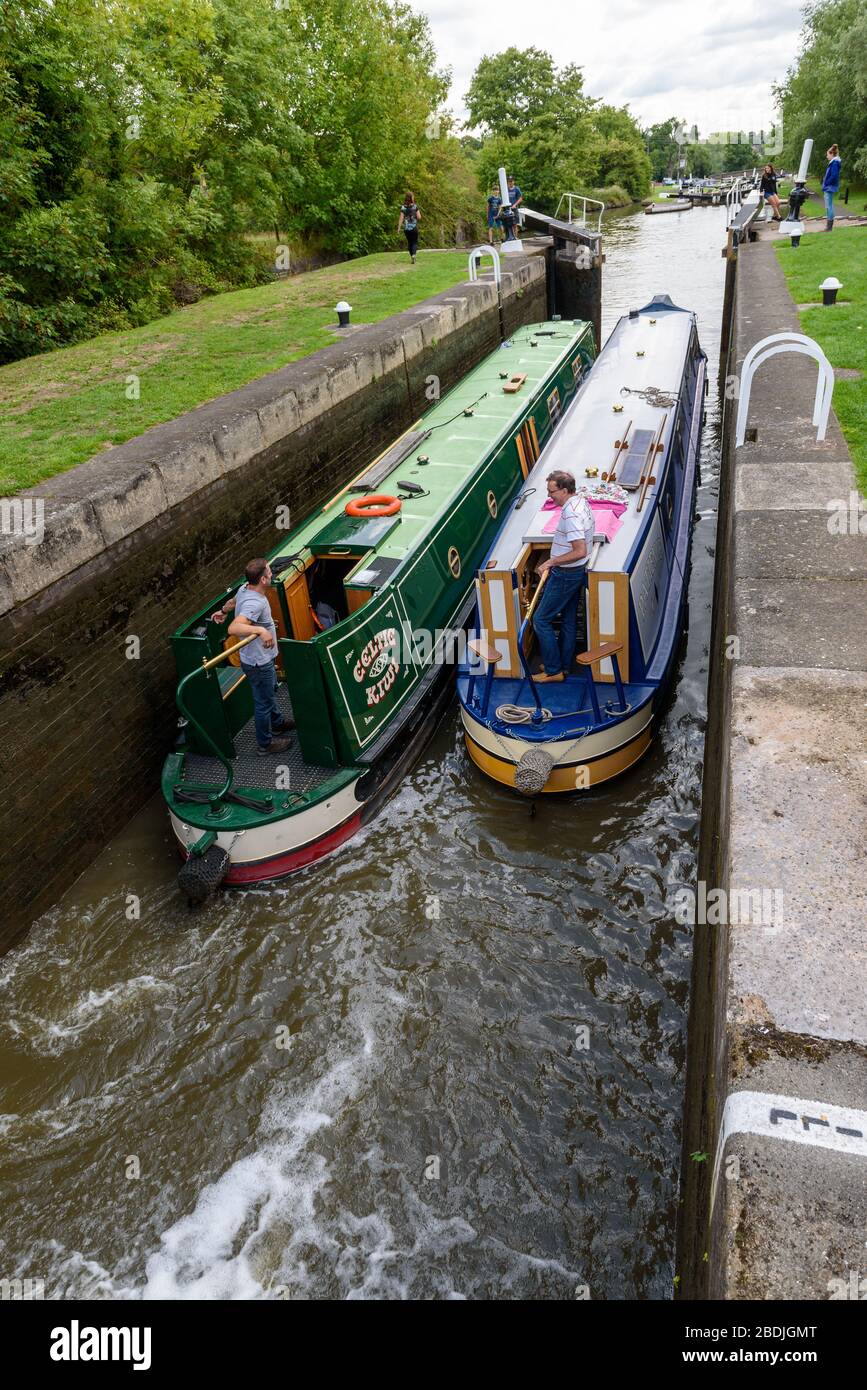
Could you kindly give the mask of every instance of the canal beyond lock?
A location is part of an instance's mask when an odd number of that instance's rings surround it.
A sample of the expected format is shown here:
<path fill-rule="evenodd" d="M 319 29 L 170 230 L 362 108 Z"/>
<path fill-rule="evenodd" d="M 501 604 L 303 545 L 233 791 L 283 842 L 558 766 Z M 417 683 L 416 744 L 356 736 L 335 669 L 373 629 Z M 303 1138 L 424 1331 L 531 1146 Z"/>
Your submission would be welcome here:
<path fill-rule="evenodd" d="M 671 904 L 677 887 L 694 882 L 697 856 L 720 438 L 716 376 L 724 274 L 725 210 L 697 209 L 667 217 L 611 214 L 604 226 L 603 330 L 660 291 L 696 313 L 711 378 L 692 553 L 689 627 L 658 739 L 638 767 L 586 799 L 527 804 L 481 777 L 466 756 L 453 706 L 415 769 L 375 822 L 333 857 L 272 889 L 220 896 L 191 913 L 175 889 L 178 862 L 157 796 L 0 965 L 2 996 L 0 1090 L 1 1277 L 44 1279 L 46 1297 L 544 1298 L 666 1299 L 672 1296 L 692 930 L 676 923 Z"/>

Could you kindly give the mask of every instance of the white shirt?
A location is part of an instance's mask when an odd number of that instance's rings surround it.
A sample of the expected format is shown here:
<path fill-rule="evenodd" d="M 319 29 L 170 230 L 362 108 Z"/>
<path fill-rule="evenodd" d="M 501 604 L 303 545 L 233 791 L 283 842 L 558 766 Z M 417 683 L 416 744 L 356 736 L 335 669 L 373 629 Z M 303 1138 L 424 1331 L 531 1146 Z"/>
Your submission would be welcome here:
<path fill-rule="evenodd" d="M 581 540 L 585 542 L 586 550 L 585 557 L 556 568 L 573 569 L 586 566 L 591 554 L 595 529 L 595 524 L 592 511 L 585 497 L 571 496 L 564 505 L 551 544 L 551 558 L 568 553 L 571 549 L 574 542 Z"/>

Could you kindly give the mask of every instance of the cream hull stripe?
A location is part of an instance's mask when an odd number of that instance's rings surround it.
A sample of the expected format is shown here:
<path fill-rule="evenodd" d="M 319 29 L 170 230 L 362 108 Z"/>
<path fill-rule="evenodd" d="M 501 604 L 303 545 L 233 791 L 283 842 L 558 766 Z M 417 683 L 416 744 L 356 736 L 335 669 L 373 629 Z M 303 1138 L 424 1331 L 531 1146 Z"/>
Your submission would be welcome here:
<path fill-rule="evenodd" d="M 648 703 L 623 722 L 616 725 L 611 729 L 588 735 L 576 744 L 577 735 L 563 740 L 539 742 L 526 740 L 511 734 L 495 734 L 461 708 L 461 717 L 466 731 L 483 750 L 504 761 L 504 748 L 514 752 L 514 762 L 518 761 L 527 750 L 542 748 L 556 760 L 570 749 L 578 764 L 609 754 L 630 743 L 648 726 L 653 716 L 652 701 L 648 699 Z"/>
<path fill-rule="evenodd" d="M 241 833 L 232 830 L 218 831 L 216 843 L 229 852 L 231 865 L 254 863 L 274 856 L 299 850 L 337 828 L 360 810 L 362 805 L 355 796 L 355 781 L 324 801 L 268 824 L 249 828 Z M 188 848 L 198 840 L 204 832 L 201 828 L 189 826 L 174 812 L 169 812 L 174 832 L 182 846 Z"/>

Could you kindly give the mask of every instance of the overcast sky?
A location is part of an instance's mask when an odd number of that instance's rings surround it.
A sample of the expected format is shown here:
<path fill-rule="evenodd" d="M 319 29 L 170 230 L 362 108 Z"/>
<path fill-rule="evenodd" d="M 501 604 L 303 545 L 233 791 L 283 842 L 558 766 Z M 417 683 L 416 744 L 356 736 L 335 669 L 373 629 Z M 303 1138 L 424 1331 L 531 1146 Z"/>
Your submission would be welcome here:
<path fill-rule="evenodd" d="M 616 105 L 627 104 L 643 126 L 677 115 L 705 135 L 713 129 L 765 129 L 774 118 L 771 83 L 783 79 L 797 52 L 803 0 L 731 0 L 712 6 L 701 0 L 537 0 L 410 0 L 413 6 L 428 16 L 440 61 L 454 70 L 449 106 L 461 119 L 466 115 L 463 99 L 478 59 L 511 46 L 547 49 L 559 66 L 572 61 L 583 66 L 586 92 Z"/>

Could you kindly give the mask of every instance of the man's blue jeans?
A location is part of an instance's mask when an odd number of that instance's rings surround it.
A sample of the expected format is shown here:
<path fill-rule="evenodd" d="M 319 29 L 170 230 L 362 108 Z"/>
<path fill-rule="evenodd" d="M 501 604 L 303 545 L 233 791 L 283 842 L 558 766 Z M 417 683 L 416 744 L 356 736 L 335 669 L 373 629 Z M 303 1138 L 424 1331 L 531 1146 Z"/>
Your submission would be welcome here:
<path fill-rule="evenodd" d="M 550 675 L 563 671 L 567 676 L 571 674 L 576 652 L 577 638 L 577 610 L 581 592 L 587 582 L 585 566 L 575 569 L 559 566 L 551 570 L 533 619 L 545 672 Z M 561 616 L 559 644 L 554 629 L 554 618 Z"/>
<path fill-rule="evenodd" d="M 837 190 L 824 190 L 824 196 L 826 215 L 827 219 L 833 220 L 835 215 L 834 208 L 834 200 Z"/>
<path fill-rule="evenodd" d="M 273 735 L 273 727 L 280 724 L 283 718 L 276 701 L 277 680 L 274 660 L 267 663 L 256 665 L 242 663 L 242 668 L 249 682 L 253 698 L 256 738 L 259 748 L 266 749 L 270 745 Z"/>

